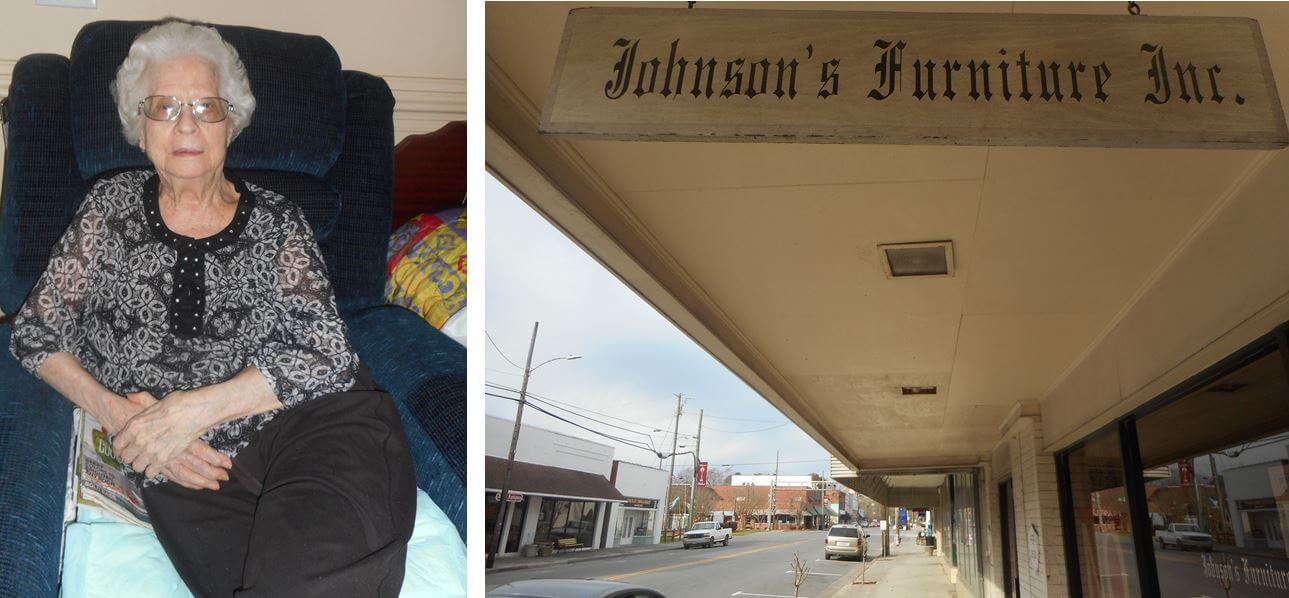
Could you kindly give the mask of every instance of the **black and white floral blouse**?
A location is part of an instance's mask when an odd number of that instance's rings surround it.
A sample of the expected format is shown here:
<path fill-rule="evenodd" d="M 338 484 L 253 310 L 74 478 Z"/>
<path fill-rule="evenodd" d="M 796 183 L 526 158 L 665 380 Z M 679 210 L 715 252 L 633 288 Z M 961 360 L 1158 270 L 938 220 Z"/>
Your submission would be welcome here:
<path fill-rule="evenodd" d="M 176 390 L 187 390 L 223 382 L 249 366 L 258 367 L 286 409 L 314 397 L 351 388 L 359 364 L 339 315 L 320 251 L 299 207 L 279 194 L 234 179 L 240 197 L 237 212 L 228 227 L 211 237 L 196 240 L 170 231 L 158 211 L 158 178 L 152 170 L 128 171 L 98 182 L 87 195 L 53 252 L 48 266 L 14 320 L 10 351 L 33 375 L 51 353 L 71 352 L 93 378 L 118 395 L 146 390 L 159 399 Z M 201 439 L 231 457 L 248 444 L 254 434 L 283 409 L 229 421 L 206 432 Z"/>

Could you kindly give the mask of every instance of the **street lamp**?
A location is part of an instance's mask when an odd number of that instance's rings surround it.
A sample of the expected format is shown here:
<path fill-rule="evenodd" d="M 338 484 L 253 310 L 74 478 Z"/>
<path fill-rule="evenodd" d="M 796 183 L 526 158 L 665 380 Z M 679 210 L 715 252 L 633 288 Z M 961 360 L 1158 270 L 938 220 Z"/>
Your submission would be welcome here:
<path fill-rule="evenodd" d="M 526 397 L 526 391 L 530 375 L 534 371 L 547 364 L 555 361 L 580 359 L 581 355 L 570 355 L 548 359 L 535 367 L 531 366 L 533 351 L 538 330 L 539 322 L 535 322 L 523 376 L 519 397 L 513 432 L 508 454 L 505 472 L 500 494 L 500 507 L 495 521 L 489 550 L 486 562 L 486 568 L 493 568 L 496 554 L 500 549 L 501 533 L 504 517 L 505 508 L 509 501 L 509 491 L 510 483 Z"/>

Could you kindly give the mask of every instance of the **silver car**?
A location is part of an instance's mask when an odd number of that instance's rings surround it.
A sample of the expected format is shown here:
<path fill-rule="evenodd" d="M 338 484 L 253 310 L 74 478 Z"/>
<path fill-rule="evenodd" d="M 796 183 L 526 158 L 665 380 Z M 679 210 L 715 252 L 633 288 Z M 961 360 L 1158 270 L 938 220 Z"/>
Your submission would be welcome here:
<path fill-rule="evenodd" d="M 857 557 L 863 560 L 866 554 L 866 539 L 869 535 L 862 532 L 859 526 L 851 524 L 841 524 L 830 527 L 825 538 L 825 559 L 828 560 L 836 556 L 840 557 L 844 556 Z"/>

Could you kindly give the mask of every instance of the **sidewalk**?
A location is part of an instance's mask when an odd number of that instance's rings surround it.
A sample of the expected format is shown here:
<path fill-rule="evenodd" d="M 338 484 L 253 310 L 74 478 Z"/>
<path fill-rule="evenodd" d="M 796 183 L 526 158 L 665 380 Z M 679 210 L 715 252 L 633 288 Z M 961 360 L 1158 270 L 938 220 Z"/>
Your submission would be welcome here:
<path fill-rule="evenodd" d="M 925 547 L 916 544 L 910 534 L 904 538 L 901 546 L 891 545 L 891 556 L 878 558 L 868 563 L 858 563 L 853 572 L 845 575 L 818 595 L 822 598 L 899 597 L 912 596 L 938 598 L 949 598 L 956 597 L 954 586 L 949 583 L 948 573 L 939 556 L 926 555 Z M 865 581 L 878 583 L 860 584 L 861 575 Z M 880 553 L 880 547 L 873 551 Z"/>
<path fill-rule="evenodd" d="M 618 547 L 605 549 L 581 550 L 561 552 L 545 557 L 499 557 L 495 560 L 493 569 L 486 569 L 484 573 L 493 573 L 503 571 L 563 565 L 569 563 L 634 555 L 669 550 L 678 550 L 683 548 L 680 542 L 671 542 L 662 544 Z"/>

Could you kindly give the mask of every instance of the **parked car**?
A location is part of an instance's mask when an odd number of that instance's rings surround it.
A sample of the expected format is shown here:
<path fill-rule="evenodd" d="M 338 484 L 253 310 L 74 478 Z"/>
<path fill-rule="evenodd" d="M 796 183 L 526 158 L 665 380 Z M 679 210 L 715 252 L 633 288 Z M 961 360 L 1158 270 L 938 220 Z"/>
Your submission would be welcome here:
<path fill-rule="evenodd" d="M 697 522 L 693 527 L 682 536 L 683 548 L 688 549 L 694 546 L 700 546 L 710 547 L 717 543 L 728 546 L 732 533 L 730 529 L 723 527 L 715 521 Z"/>
<path fill-rule="evenodd" d="M 617 582 L 594 579 L 532 579 L 512 582 L 496 588 L 485 594 L 489 598 L 665 598 L 660 592 L 646 587 Z"/>
<path fill-rule="evenodd" d="M 1211 552 L 1213 548 L 1213 540 L 1211 535 L 1203 532 L 1195 524 L 1176 523 L 1168 525 L 1167 529 L 1158 531 L 1156 535 L 1157 543 L 1162 550 L 1172 546 L 1183 550 L 1189 547 L 1199 548 Z"/>
<path fill-rule="evenodd" d="M 825 560 L 830 560 L 834 556 L 843 557 L 841 556 L 858 557 L 863 561 L 866 554 L 866 539 L 870 534 L 862 533 L 859 526 L 851 524 L 841 524 L 832 526 L 825 537 Z"/>

